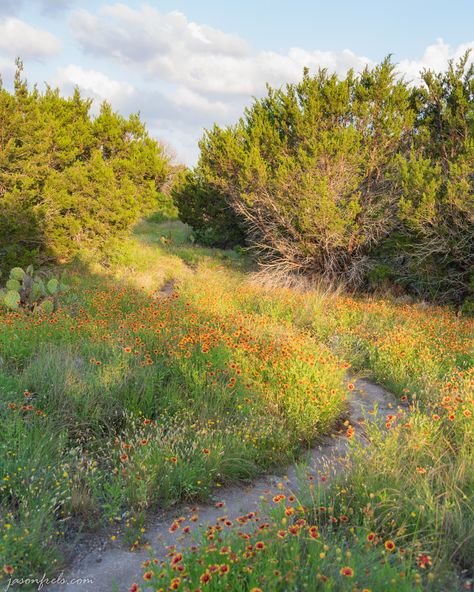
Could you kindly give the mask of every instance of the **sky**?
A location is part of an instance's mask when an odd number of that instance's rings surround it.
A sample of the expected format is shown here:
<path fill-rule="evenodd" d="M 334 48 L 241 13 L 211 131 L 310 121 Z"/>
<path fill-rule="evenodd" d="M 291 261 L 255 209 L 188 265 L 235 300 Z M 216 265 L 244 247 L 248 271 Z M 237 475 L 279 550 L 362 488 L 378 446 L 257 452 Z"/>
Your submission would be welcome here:
<path fill-rule="evenodd" d="M 107 99 L 116 110 L 126 115 L 139 112 L 147 124 L 150 134 L 165 143 L 178 161 L 192 166 L 198 158 L 198 141 L 204 130 L 216 123 L 226 125 L 236 121 L 253 98 L 264 95 L 266 81 L 275 86 L 299 80 L 306 66 L 314 73 L 321 66 L 342 75 L 351 67 L 358 71 L 381 60 L 389 54 L 407 80 L 416 81 L 422 68 L 444 69 L 449 59 L 457 59 L 470 47 L 474 48 L 474 0 L 357 0 L 134 0 L 0 0 L 0 72 L 7 89 L 11 86 L 16 55 L 23 59 L 27 81 L 42 88 L 46 82 L 69 95 L 77 85 L 83 94 L 94 99 L 93 111 L 97 111 L 102 100 Z"/>

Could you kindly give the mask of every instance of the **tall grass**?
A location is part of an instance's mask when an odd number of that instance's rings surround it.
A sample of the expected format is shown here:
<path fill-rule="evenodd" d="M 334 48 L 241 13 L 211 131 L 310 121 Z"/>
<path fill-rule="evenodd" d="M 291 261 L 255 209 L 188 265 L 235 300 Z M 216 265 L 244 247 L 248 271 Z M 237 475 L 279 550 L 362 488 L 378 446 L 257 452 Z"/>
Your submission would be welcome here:
<path fill-rule="evenodd" d="M 222 266 L 237 266 L 232 255 L 201 250 L 185 242 L 187 234 L 179 224 L 177 238 L 162 240 L 161 227 L 148 222 L 104 262 L 90 261 L 69 269 L 71 289 L 53 315 L 43 317 L 0 311 L 0 410 L 3 429 L 0 436 L 2 486 L 0 500 L 1 524 L 0 563 L 13 567 L 18 577 L 54 572 L 61 560 L 59 550 L 76 530 L 114 522 L 141 521 L 145 512 L 182 501 L 206 497 L 215 486 L 250 478 L 276 464 L 289 463 L 300 450 L 329 430 L 345 406 L 344 367 L 326 346 L 288 322 L 285 326 L 266 315 L 242 312 L 223 283 Z M 162 295 L 159 287 L 172 278 L 176 283 L 175 293 Z M 182 259 L 199 261 L 197 273 Z M 38 497 L 36 482 L 43 492 Z"/>
<path fill-rule="evenodd" d="M 20 577 L 55 572 L 63 560 L 60 553 L 78 530 L 98 528 L 105 524 L 131 525 L 124 540 L 137 547 L 146 511 L 207 496 L 215 487 L 250 478 L 272 466 L 290 463 L 302 449 L 329 430 L 345 408 L 344 376 L 348 366 L 388 386 L 404 404 L 379 424 L 367 423 L 365 437 L 372 445 L 353 448 L 353 461 L 346 472 L 324 490 L 307 483 L 289 516 L 275 515 L 268 529 L 249 528 L 251 543 L 231 528 L 224 537 L 239 559 L 228 560 L 208 541 L 183 559 L 184 573 L 165 565 L 163 578 L 155 582 L 154 566 L 149 587 L 159 589 L 180 576 L 182 586 L 204 586 L 200 576 L 211 572 L 208 588 L 283 590 L 455 590 L 460 577 L 471 578 L 473 547 L 473 434 L 472 319 L 458 317 L 451 310 L 379 299 L 350 298 L 341 293 L 318 290 L 300 291 L 255 283 L 248 261 L 240 253 L 199 248 L 190 242 L 187 228 L 178 223 L 147 221 L 105 260 L 83 260 L 68 269 L 72 288 L 55 314 L 44 318 L 0 310 L 0 471 L 0 560 Z M 209 566 L 217 563 L 231 566 L 217 578 Z M 175 293 L 160 293 L 160 287 L 172 279 Z M 246 547 L 262 539 L 265 553 Z"/>
<path fill-rule="evenodd" d="M 266 553 L 256 553 L 253 543 L 263 536 L 256 525 L 250 541 L 244 542 L 231 528 L 223 540 L 243 554 L 229 563 L 232 576 L 217 577 L 212 571 L 208 590 L 225 585 L 230 590 L 259 588 L 277 590 L 351 590 L 355 589 L 388 590 L 449 590 L 468 589 L 473 575 L 474 539 L 474 505 L 473 352 L 474 320 L 459 316 L 448 308 L 402 303 L 388 299 L 348 297 L 341 293 L 316 290 L 300 291 L 261 284 L 222 268 L 220 281 L 233 296 L 225 305 L 233 311 L 269 318 L 282 327 L 296 327 L 324 343 L 356 370 L 384 384 L 399 398 L 402 405 L 378 422 L 366 422 L 363 445 L 354 445 L 351 465 L 327 488 L 304 487 L 299 502 L 304 508 L 290 523 L 303 519 L 319 528 L 321 535 L 318 544 L 326 544 L 331 551 L 319 555 L 308 548 L 308 537 L 279 539 L 279 523 L 275 521 L 266 533 Z M 184 585 L 202 585 L 201 576 L 208 573 L 219 553 L 207 540 L 198 551 L 184 557 Z M 158 589 L 178 575 L 171 561 L 170 571 L 152 570 L 151 588 Z M 353 576 L 343 576 L 339 570 L 344 554 L 349 554 Z M 206 291 L 215 294 L 217 277 L 213 280 L 200 273 Z M 166 574 L 156 585 L 152 584 L 159 573 Z M 386 541 L 394 544 L 394 552 L 384 547 Z M 341 515 L 348 518 L 347 522 L 333 519 Z M 374 541 L 380 554 L 375 558 Z M 311 557 L 303 565 L 301 557 Z"/>

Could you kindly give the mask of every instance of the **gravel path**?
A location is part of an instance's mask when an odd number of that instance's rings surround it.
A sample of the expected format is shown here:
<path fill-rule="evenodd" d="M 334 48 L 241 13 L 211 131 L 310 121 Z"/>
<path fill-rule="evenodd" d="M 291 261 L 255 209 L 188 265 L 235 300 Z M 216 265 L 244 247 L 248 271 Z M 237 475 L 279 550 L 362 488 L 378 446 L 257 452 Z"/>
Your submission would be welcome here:
<path fill-rule="evenodd" d="M 282 469 L 286 473 L 267 475 L 255 481 L 249 486 L 236 486 L 225 488 L 217 492 L 219 496 L 211 503 L 202 504 L 197 508 L 181 507 L 163 515 L 148 524 L 146 536 L 153 548 L 155 557 L 164 557 L 166 545 L 176 544 L 176 535 L 170 534 L 168 529 L 172 520 L 180 516 L 188 518 L 193 514 L 200 516 L 197 522 L 185 522 L 191 526 L 191 533 L 185 537 L 193 537 L 193 532 L 215 523 L 216 519 L 225 514 L 231 519 L 258 509 L 264 500 L 272 497 L 277 493 L 295 493 L 298 489 L 298 475 L 297 464 Z M 70 570 L 64 573 L 65 582 L 47 587 L 48 592 L 61 592 L 65 590 L 76 592 L 109 592 L 113 589 L 123 592 L 127 591 L 133 582 L 143 583 L 141 563 L 149 558 L 149 551 L 144 549 L 133 552 L 122 548 L 116 543 L 109 541 L 101 551 L 96 548 L 73 564 Z M 395 403 L 392 396 L 379 385 L 361 379 L 356 382 L 356 388 L 351 393 L 349 401 L 349 421 L 356 429 L 356 437 L 363 438 L 365 421 L 374 421 L 375 415 L 367 413 L 377 407 L 377 417 L 382 418 L 393 411 L 392 407 Z M 344 432 L 325 439 L 316 447 L 308 451 L 306 472 L 316 476 L 322 473 L 328 476 L 343 470 L 347 459 L 348 441 Z M 89 583 L 71 583 L 76 578 L 88 579 Z M 216 501 L 225 502 L 225 507 L 216 507 Z M 283 486 L 283 490 L 276 488 L 280 482 Z"/>

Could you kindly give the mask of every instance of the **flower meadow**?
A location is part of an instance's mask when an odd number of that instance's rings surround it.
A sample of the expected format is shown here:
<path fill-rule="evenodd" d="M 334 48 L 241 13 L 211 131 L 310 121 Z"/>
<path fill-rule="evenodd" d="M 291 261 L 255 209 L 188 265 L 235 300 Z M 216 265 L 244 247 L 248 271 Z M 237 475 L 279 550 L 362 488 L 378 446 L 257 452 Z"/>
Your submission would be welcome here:
<path fill-rule="evenodd" d="M 320 486 L 324 476 L 303 476 L 300 490 L 291 497 L 278 489 L 262 510 L 229 521 L 223 507 L 221 520 L 197 536 L 188 532 L 184 516 L 170 525 L 178 541 L 166 551 L 166 559 L 151 555 L 134 590 L 319 590 L 382 591 L 470 589 L 474 554 L 473 509 L 474 477 L 473 383 L 473 321 L 450 310 L 377 298 L 353 298 L 343 294 L 270 288 L 254 282 L 243 255 L 198 247 L 188 241 L 186 228 L 179 223 L 158 224 L 148 221 L 106 261 L 87 260 L 67 268 L 70 286 L 54 314 L 41 316 L 0 310 L 0 560 L 4 579 L 14 572 L 19 578 L 57 572 L 70 555 L 77 532 L 107 529 L 131 549 L 145 544 L 148 513 L 216 495 L 228 484 L 245 482 L 267 470 L 288 465 L 321 436 L 332 432 L 346 411 L 349 371 L 363 373 L 385 386 L 400 399 L 390 415 L 366 424 L 361 439 L 347 429 L 352 451 L 347 469 Z"/>
<path fill-rule="evenodd" d="M 93 529 L 98 524 L 141 524 L 146 511 L 207 496 L 214 487 L 250 478 L 273 465 L 291 462 L 302 448 L 330 429 L 344 408 L 345 392 L 343 381 L 346 365 L 325 346 L 289 323 L 284 326 L 263 315 L 214 308 L 211 300 L 192 298 L 193 284 L 182 290 L 178 287 L 170 294 L 149 292 L 122 280 L 70 270 L 72 288 L 54 315 L 42 316 L 2 311 L 0 318 L 0 371 L 2 430 L 0 438 L 2 536 L 0 540 L 0 558 L 21 577 L 51 570 L 62 561 L 60 551 L 78 529 Z M 128 533 L 134 544 L 136 535 Z"/>
<path fill-rule="evenodd" d="M 324 474 L 315 481 L 312 474 L 291 501 L 275 492 L 273 511 L 264 506 L 260 515 L 243 516 L 227 526 L 225 514 L 200 540 L 183 541 L 183 529 L 176 548 L 169 548 L 167 562 L 153 556 L 144 567 L 144 580 L 136 585 L 144 590 L 348 590 L 352 591 L 421 590 L 472 590 L 474 546 L 474 422 L 473 319 L 459 317 L 451 310 L 415 304 L 399 304 L 381 299 L 356 299 L 342 295 L 271 290 L 257 299 L 258 287 L 245 286 L 234 294 L 240 308 L 261 310 L 283 322 L 288 319 L 329 344 L 338 355 L 392 391 L 400 401 L 392 413 L 365 424 L 362 438 L 354 438 L 353 427 L 348 435 L 353 443 L 348 468 L 326 484 Z M 223 564 L 222 545 L 227 549 Z"/>

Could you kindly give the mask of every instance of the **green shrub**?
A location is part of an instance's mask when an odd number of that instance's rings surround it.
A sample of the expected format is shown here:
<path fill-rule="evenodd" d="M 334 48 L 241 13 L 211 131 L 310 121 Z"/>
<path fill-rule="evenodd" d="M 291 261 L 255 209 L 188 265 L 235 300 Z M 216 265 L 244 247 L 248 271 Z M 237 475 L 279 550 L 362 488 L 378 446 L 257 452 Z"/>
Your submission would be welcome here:
<path fill-rule="evenodd" d="M 185 180 L 175 197 L 182 218 L 194 228 L 198 241 L 221 245 L 238 228 L 260 263 L 278 275 L 300 275 L 341 280 L 355 287 L 388 286 L 389 282 L 424 298 L 461 302 L 469 295 L 469 281 L 474 269 L 474 65 L 468 66 L 468 53 L 457 64 L 451 63 L 445 73 L 422 72 L 422 85 L 411 87 L 397 76 L 389 59 L 357 75 L 351 70 L 343 80 L 322 70 L 312 77 L 306 70 L 302 82 L 279 89 L 268 88 L 267 96 L 253 102 L 236 125 L 223 128 L 215 126 L 203 135 L 198 166 Z"/>
<path fill-rule="evenodd" d="M 204 245 L 228 248 L 242 244 L 244 240 L 244 234 L 241 221 L 231 207 L 223 193 L 210 184 L 196 171 L 187 171 L 178 178 L 172 190 L 172 197 L 178 209 L 181 220 L 193 228 L 195 238 Z"/>
<path fill-rule="evenodd" d="M 48 88 L 41 94 L 36 87 L 31 90 L 22 78 L 22 65 L 19 61 L 14 90 L 12 94 L 0 85 L 0 214 L 0 266 L 4 269 L 15 264 L 43 263 L 48 260 L 65 261 L 84 249 L 102 250 L 110 239 L 122 235 L 145 213 L 155 210 L 160 207 L 159 192 L 169 174 L 168 160 L 161 145 L 149 137 L 143 124 L 135 114 L 126 119 L 114 112 L 107 103 L 102 104 L 99 115 L 94 119 L 90 114 L 91 101 L 82 98 L 77 90 L 71 98 L 60 97 L 59 91 Z"/>
<path fill-rule="evenodd" d="M 420 293 L 460 301 L 469 293 L 469 282 L 474 269 L 474 63 L 467 67 L 468 53 L 456 64 L 451 62 L 447 71 L 439 74 L 428 71 L 423 74 L 424 86 L 413 91 L 413 100 L 416 105 L 418 115 L 417 124 L 414 130 L 411 149 L 407 155 L 400 155 L 397 168 L 397 177 L 401 190 L 398 215 L 410 242 L 404 253 L 406 260 L 404 271 L 409 282 L 418 282 Z"/>
<path fill-rule="evenodd" d="M 231 206 L 244 223 L 248 240 L 263 263 L 293 273 L 341 278 L 358 285 L 363 281 L 364 260 L 368 252 L 393 230 L 397 191 L 389 175 L 403 138 L 412 128 L 415 112 L 410 108 L 408 87 L 396 78 L 393 65 L 386 59 L 381 65 L 357 75 L 351 70 L 343 80 L 322 70 L 312 77 L 306 71 L 302 82 L 277 90 L 269 88 L 267 96 L 254 102 L 236 126 L 223 129 L 216 127 L 206 133 L 201 143 L 198 176 L 223 197 L 218 205 L 222 208 Z M 214 200 L 196 198 L 194 204 L 205 211 L 200 213 L 202 219 L 215 209 Z"/>

